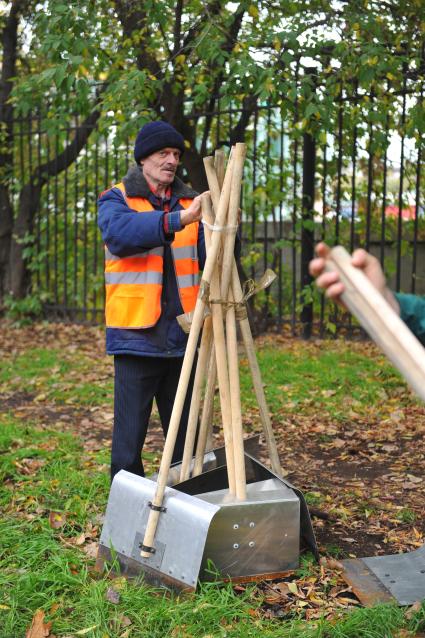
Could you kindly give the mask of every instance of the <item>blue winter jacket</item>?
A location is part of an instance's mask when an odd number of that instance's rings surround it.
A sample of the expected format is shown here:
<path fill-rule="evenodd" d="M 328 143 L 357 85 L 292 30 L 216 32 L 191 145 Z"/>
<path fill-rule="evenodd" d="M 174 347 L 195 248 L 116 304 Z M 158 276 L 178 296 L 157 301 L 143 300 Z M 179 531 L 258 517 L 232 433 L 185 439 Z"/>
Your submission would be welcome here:
<path fill-rule="evenodd" d="M 126 354 L 142 356 L 165 357 L 184 357 L 187 340 L 187 336 L 177 323 L 176 317 L 184 312 L 182 308 L 178 291 L 171 246 L 174 236 L 174 232 L 165 235 L 163 222 L 164 214 L 164 200 L 159 198 L 151 192 L 140 167 L 136 166 L 130 169 L 123 181 L 127 196 L 148 198 L 155 210 L 143 214 L 130 210 L 120 189 L 114 188 L 102 193 L 98 201 L 98 222 L 104 242 L 112 253 L 121 257 L 129 256 L 159 246 L 164 246 L 163 277 L 163 288 L 161 302 L 161 316 L 155 326 L 143 329 L 128 329 L 106 328 L 106 349 L 108 354 L 115 355 Z M 169 227 L 176 231 L 181 229 L 180 216 L 177 212 L 182 208 L 178 200 L 182 198 L 193 198 L 198 194 L 176 177 L 172 185 L 171 199 L 167 200 L 169 211 Z M 205 261 L 205 247 L 203 225 L 199 223 L 198 242 L 198 256 L 200 268 L 203 268 Z"/>

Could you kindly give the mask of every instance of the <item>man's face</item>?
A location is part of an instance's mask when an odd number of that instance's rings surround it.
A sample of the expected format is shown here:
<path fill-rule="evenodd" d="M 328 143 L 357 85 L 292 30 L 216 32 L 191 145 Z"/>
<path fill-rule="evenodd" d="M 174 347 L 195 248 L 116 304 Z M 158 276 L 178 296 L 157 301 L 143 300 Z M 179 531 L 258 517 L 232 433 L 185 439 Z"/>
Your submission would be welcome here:
<path fill-rule="evenodd" d="M 181 151 L 176 148 L 168 147 L 155 152 L 142 160 L 140 161 L 145 178 L 154 186 L 163 185 L 167 185 L 167 186 L 173 182 L 180 159 Z"/>

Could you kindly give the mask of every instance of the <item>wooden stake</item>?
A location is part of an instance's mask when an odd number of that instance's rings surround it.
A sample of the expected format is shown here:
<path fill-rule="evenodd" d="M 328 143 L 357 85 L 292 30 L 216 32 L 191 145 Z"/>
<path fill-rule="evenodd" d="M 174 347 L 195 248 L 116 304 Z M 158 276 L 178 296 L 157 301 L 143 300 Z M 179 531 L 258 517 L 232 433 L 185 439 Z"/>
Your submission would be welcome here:
<path fill-rule="evenodd" d="M 256 355 L 254 342 L 248 318 L 247 316 L 239 316 L 238 319 L 240 329 L 250 368 L 256 399 L 258 404 L 263 431 L 267 446 L 271 465 L 273 472 L 278 476 L 282 476 L 282 470 L 269 412 L 264 391 L 261 374 Z M 243 294 L 237 269 L 236 264 L 234 264 L 232 276 L 232 284 L 236 300 L 241 302 Z"/>
<path fill-rule="evenodd" d="M 267 446 L 271 465 L 273 472 L 279 476 L 282 476 L 282 471 L 269 413 L 265 396 L 259 367 L 255 352 L 254 341 L 247 316 L 238 318 L 240 328 L 250 367 L 256 397 L 259 407 L 260 413 L 260 417 Z M 213 205 L 217 207 L 220 196 L 220 189 L 212 158 L 208 157 L 204 159 L 204 164 Z M 233 293 L 237 302 L 242 300 L 243 294 L 237 269 L 236 263 L 234 262 L 232 273 L 232 281 Z"/>
<path fill-rule="evenodd" d="M 193 454 L 195 440 L 198 423 L 199 412 L 202 390 L 210 357 L 212 341 L 212 320 L 211 316 L 207 316 L 204 321 L 202 335 L 193 387 L 185 441 L 184 451 L 183 456 L 180 474 L 180 482 L 187 480 L 190 475 L 190 467 Z"/>
<path fill-rule="evenodd" d="M 142 557 L 151 558 L 152 552 L 148 550 L 152 548 L 162 505 L 170 467 L 189 381 L 198 341 L 204 318 L 204 312 L 205 304 L 212 273 L 214 269 L 220 243 L 219 233 L 215 233 L 212 238 L 211 245 L 204 269 L 198 297 L 194 310 L 191 328 L 189 335 L 178 386 L 169 425 L 158 475 L 156 490 L 154 495 L 143 542 Z M 223 225 L 226 219 L 230 196 L 230 190 L 232 179 L 232 159 L 230 159 L 227 169 L 220 198 L 217 207 L 217 225 Z"/>
<path fill-rule="evenodd" d="M 244 449 L 240 393 L 239 370 L 239 361 L 237 343 L 237 337 L 235 311 L 232 292 L 230 289 L 229 294 L 229 300 L 230 304 L 227 310 L 226 319 L 226 327 L 227 349 L 229 368 L 231 411 L 233 442 L 235 477 L 236 497 L 241 500 L 246 500 L 246 483 Z"/>
<path fill-rule="evenodd" d="M 204 456 L 208 443 L 208 437 L 211 431 L 212 420 L 213 416 L 213 407 L 217 374 L 215 349 L 212 343 L 208 372 L 207 382 L 204 396 L 203 407 L 200 424 L 194 466 L 192 476 L 197 476 L 202 473 Z"/>
<path fill-rule="evenodd" d="M 225 445 L 226 461 L 229 486 L 229 493 L 235 496 L 236 492 L 233 443 L 232 418 L 229 376 L 223 318 L 223 307 L 221 303 L 211 303 L 212 320 L 216 358 L 217 373 L 219 388 L 223 430 Z M 211 285 L 211 300 L 220 300 L 220 285 L 218 267 L 212 274 Z M 214 219 L 213 217 L 210 198 L 204 197 L 202 203 L 203 218 L 211 225 Z"/>

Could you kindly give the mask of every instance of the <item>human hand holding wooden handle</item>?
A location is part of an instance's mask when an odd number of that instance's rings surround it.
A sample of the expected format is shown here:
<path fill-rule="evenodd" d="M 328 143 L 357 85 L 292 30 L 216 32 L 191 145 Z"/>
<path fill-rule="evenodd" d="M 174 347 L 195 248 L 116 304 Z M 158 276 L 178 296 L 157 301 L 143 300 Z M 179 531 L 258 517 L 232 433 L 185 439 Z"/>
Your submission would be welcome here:
<path fill-rule="evenodd" d="M 344 284 L 341 280 L 338 270 L 326 269 L 326 263 L 330 256 L 331 248 L 322 242 L 317 245 L 315 250 L 317 257 L 311 261 L 309 266 L 310 274 L 315 277 L 317 286 L 323 289 L 327 297 L 345 307 L 345 305 L 341 297 L 345 290 Z M 363 249 L 358 249 L 352 253 L 351 264 L 362 271 L 372 284 L 398 314 L 400 314 L 400 309 L 397 301 L 387 285 L 385 277 L 378 259 Z"/>
<path fill-rule="evenodd" d="M 205 192 L 195 197 L 190 205 L 187 209 L 182 209 L 180 213 L 180 220 L 183 227 L 187 225 L 201 220 L 202 214 L 202 208 L 201 206 L 202 196 L 209 193 L 209 191 L 205 191 Z"/>

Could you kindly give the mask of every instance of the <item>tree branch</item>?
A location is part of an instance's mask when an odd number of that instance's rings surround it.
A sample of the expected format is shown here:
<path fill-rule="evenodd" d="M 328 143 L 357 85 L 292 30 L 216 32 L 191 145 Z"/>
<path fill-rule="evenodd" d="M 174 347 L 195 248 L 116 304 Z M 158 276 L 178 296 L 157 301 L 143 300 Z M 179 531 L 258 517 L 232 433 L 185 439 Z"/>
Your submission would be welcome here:
<path fill-rule="evenodd" d="M 150 24 L 148 14 L 144 8 L 144 2 L 138 2 L 136 3 L 132 0 L 115 0 L 114 2 L 119 19 L 123 28 L 124 33 L 127 38 L 131 39 L 135 32 L 148 33 Z M 147 38 L 142 37 L 138 44 L 139 48 L 139 52 L 136 58 L 137 65 L 139 69 L 146 68 L 153 75 L 158 75 L 161 69 L 159 64 L 155 57 L 149 52 L 145 43 Z"/>
<path fill-rule="evenodd" d="M 174 25 L 174 37 L 173 56 L 177 55 L 180 49 L 181 35 L 181 27 L 183 7 L 183 0 L 177 0 L 176 5 L 175 13 L 176 13 Z"/>
<path fill-rule="evenodd" d="M 71 165 L 77 158 L 81 150 L 85 145 L 91 133 L 96 127 L 97 122 L 101 114 L 101 110 L 96 108 L 84 121 L 81 125 L 76 128 L 73 140 L 66 146 L 64 150 L 53 159 L 39 166 L 29 180 L 32 183 L 38 183 L 42 185 L 46 183 L 49 177 L 57 175 Z"/>

